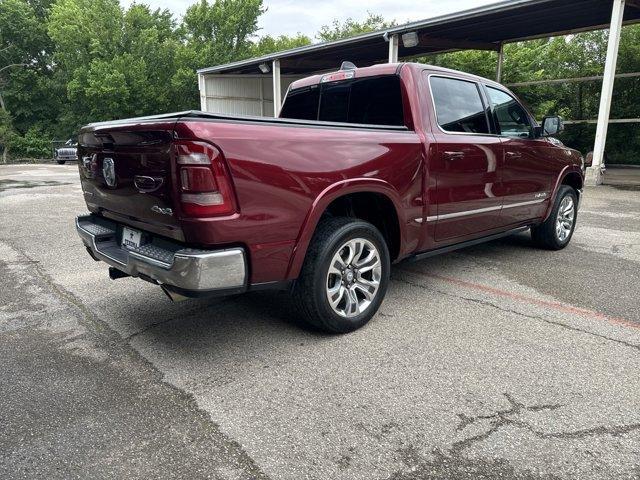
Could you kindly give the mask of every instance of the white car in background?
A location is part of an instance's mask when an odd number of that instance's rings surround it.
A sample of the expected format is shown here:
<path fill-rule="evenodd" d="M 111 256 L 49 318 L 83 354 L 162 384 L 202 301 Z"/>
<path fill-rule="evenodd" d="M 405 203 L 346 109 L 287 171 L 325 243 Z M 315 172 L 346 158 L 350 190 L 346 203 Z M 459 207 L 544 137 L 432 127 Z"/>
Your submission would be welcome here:
<path fill-rule="evenodd" d="M 77 141 L 74 139 L 68 139 L 62 147 L 56 148 L 54 151 L 54 159 L 58 164 L 62 165 L 69 161 L 77 161 L 78 158 L 77 153 Z"/>

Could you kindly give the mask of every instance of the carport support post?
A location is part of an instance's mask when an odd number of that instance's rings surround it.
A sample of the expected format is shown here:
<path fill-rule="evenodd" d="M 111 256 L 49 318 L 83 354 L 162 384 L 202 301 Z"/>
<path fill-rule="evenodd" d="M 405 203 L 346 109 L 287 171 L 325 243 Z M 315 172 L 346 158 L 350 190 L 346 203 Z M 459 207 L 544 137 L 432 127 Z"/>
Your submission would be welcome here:
<path fill-rule="evenodd" d="M 504 44 L 500 43 L 498 51 L 498 56 L 496 72 L 496 81 L 501 84 L 503 70 L 504 58 Z"/>
<path fill-rule="evenodd" d="M 398 56 L 399 38 L 397 34 L 389 35 L 389 56 L 388 63 L 398 63 Z"/>
<path fill-rule="evenodd" d="M 273 80 L 273 95 L 274 117 L 278 117 L 280 113 L 282 105 L 281 84 L 280 66 L 280 62 L 278 59 L 274 59 L 272 64 Z"/>
<path fill-rule="evenodd" d="M 608 129 L 617 62 L 625 5 L 625 0 L 613 0 L 613 8 L 608 43 L 607 55 L 604 74 L 594 149 L 592 167 L 587 169 L 586 184 L 594 186 L 602 184 L 602 169 L 604 161 L 604 155 Z"/>
<path fill-rule="evenodd" d="M 200 96 L 200 105 L 201 111 L 206 111 L 207 109 L 206 100 L 207 96 L 206 87 L 206 80 L 203 74 L 198 74 L 198 81 Z"/>

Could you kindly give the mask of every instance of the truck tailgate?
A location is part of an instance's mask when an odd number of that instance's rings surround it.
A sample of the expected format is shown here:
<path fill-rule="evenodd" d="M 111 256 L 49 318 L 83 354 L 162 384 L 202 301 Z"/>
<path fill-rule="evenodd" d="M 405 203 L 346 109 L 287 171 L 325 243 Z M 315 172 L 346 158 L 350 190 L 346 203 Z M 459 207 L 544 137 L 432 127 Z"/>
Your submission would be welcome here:
<path fill-rule="evenodd" d="M 86 202 L 90 211 L 129 225 L 178 240 L 184 240 L 178 219 L 172 213 L 175 208 L 174 202 L 171 143 L 175 119 L 162 121 L 87 127 L 80 132 L 78 151 L 80 176 Z"/>

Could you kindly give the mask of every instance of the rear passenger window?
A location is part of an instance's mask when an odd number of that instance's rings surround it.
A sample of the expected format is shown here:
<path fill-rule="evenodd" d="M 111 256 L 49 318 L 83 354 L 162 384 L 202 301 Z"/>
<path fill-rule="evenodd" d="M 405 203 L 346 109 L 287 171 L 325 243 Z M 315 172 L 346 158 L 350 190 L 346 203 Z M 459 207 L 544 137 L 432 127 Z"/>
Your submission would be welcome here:
<path fill-rule="evenodd" d="M 317 120 L 319 97 L 319 89 L 317 85 L 310 87 L 305 87 L 289 91 L 287 95 L 286 100 L 280 115 L 281 118 L 291 118 L 303 120 Z"/>
<path fill-rule="evenodd" d="M 451 132 L 489 134 L 489 128 L 484 105 L 482 101 L 478 87 L 476 83 L 462 80 L 433 76 L 430 80 L 431 91 L 434 100 L 438 124 L 445 132 Z"/>
<path fill-rule="evenodd" d="M 363 124 L 387 126 L 404 126 L 404 119 L 400 80 L 396 75 L 382 76 L 321 84 L 320 88 L 291 90 L 288 94 L 280 116 L 282 118 Z"/>

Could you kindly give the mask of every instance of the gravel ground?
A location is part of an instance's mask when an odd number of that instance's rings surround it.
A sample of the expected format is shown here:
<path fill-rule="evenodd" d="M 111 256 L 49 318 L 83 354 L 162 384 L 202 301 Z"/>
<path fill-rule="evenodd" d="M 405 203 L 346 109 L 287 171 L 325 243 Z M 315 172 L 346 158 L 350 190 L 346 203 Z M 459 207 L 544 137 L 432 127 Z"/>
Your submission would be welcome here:
<path fill-rule="evenodd" d="M 633 186 L 588 188 L 573 243 L 561 253 L 533 249 L 527 233 L 424 261 L 394 266 L 389 294 L 379 314 L 366 328 L 346 336 L 327 336 L 298 328 L 286 294 L 267 293 L 172 304 L 158 288 L 135 279 L 108 280 L 106 265 L 91 261 L 74 231 L 73 218 L 85 210 L 75 166 L 0 166 L 0 445 L 0 478 L 40 478 L 401 479 L 444 478 L 640 478 L 640 189 Z"/>

